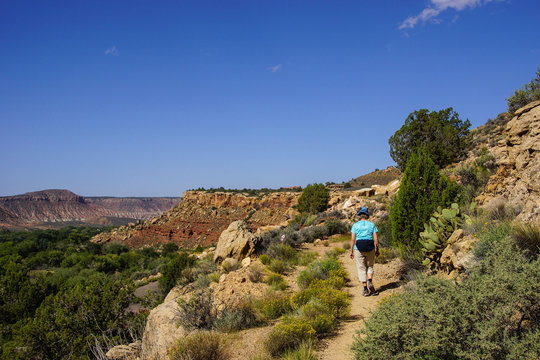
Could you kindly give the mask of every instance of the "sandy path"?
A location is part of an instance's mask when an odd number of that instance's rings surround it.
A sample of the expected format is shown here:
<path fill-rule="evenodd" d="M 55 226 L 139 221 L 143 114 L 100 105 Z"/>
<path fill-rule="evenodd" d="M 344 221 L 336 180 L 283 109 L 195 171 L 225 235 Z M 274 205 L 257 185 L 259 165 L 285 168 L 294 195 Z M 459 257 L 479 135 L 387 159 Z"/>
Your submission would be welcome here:
<path fill-rule="evenodd" d="M 319 355 L 319 360 L 343 360 L 352 359 L 352 354 L 350 348 L 354 340 L 353 337 L 357 330 L 363 327 L 363 319 L 369 316 L 369 313 L 375 309 L 379 301 L 385 297 L 401 289 L 399 279 L 397 274 L 401 263 L 396 259 L 386 264 L 375 264 L 374 271 L 374 285 L 378 288 L 379 294 L 374 296 L 364 297 L 362 295 L 363 288 L 357 277 L 357 272 L 354 260 L 350 259 L 348 251 L 340 257 L 343 262 L 345 268 L 349 274 L 349 278 L 352 280 L 349 285 L 348 290 L 351 295 L 351 315 L 349 319 L 342 321 L 336 335 L 333 337 L 325 339 L 321 342 L 321 348 Z"/>

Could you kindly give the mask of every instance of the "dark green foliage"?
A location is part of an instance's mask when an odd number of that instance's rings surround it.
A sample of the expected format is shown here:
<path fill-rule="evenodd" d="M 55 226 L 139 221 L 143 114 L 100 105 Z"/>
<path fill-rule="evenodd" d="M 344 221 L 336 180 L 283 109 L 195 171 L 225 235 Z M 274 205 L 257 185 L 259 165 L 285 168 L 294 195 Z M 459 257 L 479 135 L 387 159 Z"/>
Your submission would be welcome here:
<path fill-rule="evenodd" d="M 330 196 L 329 191 L 324 184 L 315 183 L 311 185 L 306 186 L 298 200 L 297 210 L 303 213 L 308 213 L 313 214 L 324 211 L 327 207 Z"/>
<path fill-rule="evenodd" d="M 401 185 L 395 201 L 391 209 L 392 236 L 393 242 L 402 258 L 420 258 L 421 252 L 421 246 L 418 240 L 420 232 L 424 230 L 423 224 L 427 222 L 437 206 L 447 207 L 454 202 L 460 193 L 460 187 L 441 174 L 437 167 L 425 150 L 421 150 L 411 156 L 405 170 Z"/>
<path fill-rule="evenodd" d="M 110 338 L 117 336 L 128 327 L 131 316 L 126 310 L 133 298 L 132 289 L 127 283 L 115 281 L 104 275 L 96 274 L 87 279 L 48 297 L 37 310 L 35 317 L 16 330 L 15 340 L 26 346 L 13 351 L 17 358 L 69 359 L 74 358 L 82 358 L 91 355 L 87 344 L 93 343 L 93 334 L 101 334 L 104 330 Z"/>
<path fill-rule="evenodd" d="M 336 234 L 341 234 L 348 233 L 350 230 L 350 226 L 347 224 L 339 220 L 335 219 L 330 219 L 325 222 L 324 225 L 327 228 L 328 232 L 328 236 L 330 236 Z"/>
<path fill-rule="evenodd" d="M 420 278 L 410 290 L 402 294 L 390 296 L 383 300 L 378 308 L 366 322 L 366 326 L 361 332 L 364 336 L 357 336 L 352 349 L 356 359 L 539 359 L 540 355 L 540 264 L 539 258 L 527 259 L 515 244 L 514 239 L 509 236 L 508 226 L 503 224 L 501 229 L 490 229 L 488 238 L 481 240 L 490 244 L 485 249 L 483 261 L 459 283 L 437 277 Z"/>
<path fill-rule="evenodd" d="M 515 91 L 513 95 L 507 98 L 508 106 L 508 112 L 512 117 L 515 111 L 533 101 L 540 100 L 540 68 L 538 68 L 536 73 L 536 77 L 528 84 L 526 84 L 521 88 Z"/>
<path fill-rule="evenodd" d="M 132 327 L 141 328 L 145 313 L 134 315 L 126 310 L 127 302 L 135 302 L 132 295 L 133 280 L 157 273 L 162 265 L 170 259 L 161 256 L 153 249 L 132 250 L 121 244 L 102 245 L 90 243 L 88 239 L 99 233 L 101 229 L 68 227 L 63 229 L 27 232 L 0 233 L 0 359 L 31 358 L 88 358 L 91 354 L 90 346 L 96 343 L 92 339 L 106 338 L 114 342 L 117 336 L 125 343 L 130 342 L 138 333 Z M 78 329 L 84 326 L 88 331 Z"/>
<path fill-rule="evenodd" d="M 159 285 L 163 293 L 167 293 L 175 286 L 182 275 L 182 271 L 187 268 L 192 266 L 196 261 L 185 253 L 178 254 L 174 253 L 169 255 L 169 260 L 163 267 L 161 271 L 162 275 L 159 279 Z"/>
<path fill-rule="evenodd" d="M 399 168 L 403 171 L 408 161 L 409 157 L 421 147 L 424 147 L 432 159 L 439 167 L 443 167 L 455 161 L 461 157 L 467 147 L 466 143 L 467 135 L 469 131 L 470 123 L 467 119 L 464 123 L 460 118 L 458 114 L 451 107 L 443 110 L 430 112 L 426 109 L 422 109 L 409 114 L 403 126 L 395 133 L 389 139 L 391 157 L 397 164 Z"/>
<path fill-rule="evenodd" d="M 182 315 L 181 318 L 181 324 L 187 331 L 198 329 L 212 329 L 217 318 L 216 310 L 213 307 L 213 295 L 211 291 L 207 291 L 207 289 L 201 289 L 193 294 L 187 302 L 179 298 L 178 303 Z"/>

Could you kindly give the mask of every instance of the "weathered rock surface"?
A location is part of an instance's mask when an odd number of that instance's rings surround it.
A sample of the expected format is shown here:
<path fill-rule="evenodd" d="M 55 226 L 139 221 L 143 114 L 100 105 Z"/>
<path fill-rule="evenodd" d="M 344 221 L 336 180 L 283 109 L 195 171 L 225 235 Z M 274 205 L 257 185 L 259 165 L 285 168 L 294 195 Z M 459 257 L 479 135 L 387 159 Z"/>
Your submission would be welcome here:
<path fill-rule="evenodd" d="M 148 360 L 159 360 L 167 358 L 167 351 L 173 346 L 176 341 L 185 335 L 185 331 L 179 324 L 181 317 L 180 310 L 177 301 L 179 293 L 178 290 L 170 293 L 162 304 L 153 309 L 148 316 L 143 336 L 142 343 L 141 359 Z"/>
<path fill-rule="evenodd" d="M 128 345 L 119 345 L 112 348 L 106 353 L 107 360 L 135 360 L 139 358 L 141 349 L 141 341 L 137 341 Z"/>
<path fill-rule="evenodd" d="M 475 264 L 475 258 L 471 250 L 472 250 L 473 245 L 478 239 L 471 235 L 464 236 L 464 231 L 461 229 L 456 229 L 448 240 L 448 244 L 441 256 L 440 263 L 448 269 L 462 271 L 469 268 Z"/>
<path fill-rule="evenodd" d="M 493 152 L 497 160 L 497 172 L 489 180 L 482 194 L 476 198 L 477 202 L 487 207 L 496 202 L 504 201 L 509 206 L 521 209 L 518 218 L 524 221 L 539 223 L 540 217 L 540 101 L 536 101 L 516 111 L 514 118 L 507 123 L 503 132 L 503 138 L 499 141 L 498 146 Z"/>
<path fill-rule="evenodd" d="M 253 253 L 260 238 L 252 232 L 245 221 L 240 221 L 231 222 L 228 228 L 221 233 L 217 245 L 214 255 L 214 261 L 218 263 L 222 262 L 225 258 L 232 258 L 241 261 Z"/>
<path fill-rule="evenodd" d="M 119 242 L 132 246 L 158 245 L 172 242 L 183 248 L 193 248 L 199 245 L 206 246 L 216 243 L 220 235 L 232 222 L 245 219 L 250 228 L 255 230 L 263 226 L 283 224 L 297 213 L 293 208 L 300 194 L 296 192 L 277 192 L 260 197 L 222 192 L 210 193 L 202 191 L 185 191 L 180 203 L 165 214 L 138 224 L 132 224 L 118 228 L 110 232 L 99 234 L 91 240 L 98 243 Z"/>

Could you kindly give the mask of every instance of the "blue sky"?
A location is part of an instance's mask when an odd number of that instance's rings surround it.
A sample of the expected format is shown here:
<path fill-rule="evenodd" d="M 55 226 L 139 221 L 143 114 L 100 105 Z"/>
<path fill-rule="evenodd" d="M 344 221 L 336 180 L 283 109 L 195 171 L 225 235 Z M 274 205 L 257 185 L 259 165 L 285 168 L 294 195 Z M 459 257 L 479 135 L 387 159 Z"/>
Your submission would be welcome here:
<path fill-rule="evenodd" d="M 399 129 L 410 112 L 423 108 L 438 110 L 451 106 L 476 128 L 506 109 L 506 97 L 533 78 L 540 63 L 540 2 L 535 0 L 315 1 L 53 1 L 0 0 L 0 195 L 11 195 L 48 188 L 66 188 L 82 195 L 145 196 L 179 196 L 186 188 L 209 187 L 255 188 L 300 185 L 329 181 L 340 182 L 394 164 L 389 155 L 388 138 Z"/>

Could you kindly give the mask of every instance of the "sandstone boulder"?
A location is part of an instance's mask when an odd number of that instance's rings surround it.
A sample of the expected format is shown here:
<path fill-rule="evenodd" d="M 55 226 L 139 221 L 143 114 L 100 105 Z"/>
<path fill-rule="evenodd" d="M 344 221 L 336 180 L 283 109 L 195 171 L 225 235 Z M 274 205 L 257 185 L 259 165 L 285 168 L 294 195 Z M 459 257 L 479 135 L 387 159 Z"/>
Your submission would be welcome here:
<path fill-rule="evenodd" d="M 386 186 L 389 195 L 396 194 L 399 189 L 401 182 L 399 179 L 397 179 L 386 185 Z"/>
<path fill-rule="evenodd" d="M 227 258 L 233 258 L 240 261 L 253 253 L 260 238 L 254 234 L 249 228 L 246 222 L 242 220 L 239 220 L 231 223 L 228 228 L 221 233 L 217 245 L 214 255 L 214 262 L 219 263 Z"/>
<path fill-rule="evenodd" d="M 473 245 L 478 239 L 471 235 L 464 236 L 464 233 L 462 229 L 456 229 L 448 240 L 448 244 L 442 254 L 440 259 L 441 265 L 446 266 L 447 269 L 451 270 L 456 269 L 454 270 L 462 271 L 469 268 L 475 264 L 475 259 L 472 250 Z"/>
<path fill-rule="evenodd" d="M 375 191 L 375 195 L 388 195 L 388 190 L 386 186 L 380 185 L 372 185 L 371 188 Z"/>
<path fill-rule="evenodd" d="M 179 307 L 177 303 L 177 298 L 172 296 L 167 296 L 164 302 L 152 310 L 148 317 L 143 335 L 141 359 L 148 360 L 158 360 L 167 358 L 167 351 L 173 346 L 176 341 L 185 335 L 185 331 L 179 324 L 181 315 Z"/>

